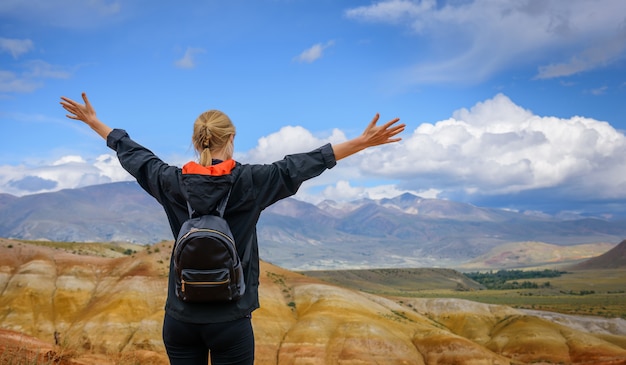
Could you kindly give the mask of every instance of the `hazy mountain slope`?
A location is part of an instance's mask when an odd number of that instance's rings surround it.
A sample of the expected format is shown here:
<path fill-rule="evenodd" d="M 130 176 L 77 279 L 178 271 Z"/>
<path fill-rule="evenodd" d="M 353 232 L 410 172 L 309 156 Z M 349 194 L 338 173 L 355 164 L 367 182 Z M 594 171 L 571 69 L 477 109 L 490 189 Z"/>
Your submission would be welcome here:
<path fill-rule="evenodd" d="M 0 209 L 2 209 L 14 201 L 18 199 L 18 197 L 8 194 L 0 193 Z"/>
<path fill-rule="evenodd" d="M 626 334 L 616 327 L 609 342 L 606 336 L 546 320 L 509 307 L 483 304 L 463 300 L 406 298 L 394 300 L 325 283 L 262 262 L 261 279 L 261 307 L 253 316 L 256 339 L 257 364 L 362 364 L 366 363 L 405 364 L 503 364 L 548 363 L 609 365 L 626 358 L 626 349 L 618 344 L 626 342 Z M 11 336 L 18 332 L 36 338 L 20 344 L 45 342 L 51 356 L 62 358 L 65 364 L 166 363 L 160 334 L 166 290 L 167 258 L 171 249 L 171 242 L 162 242 L 131 257 L 109 258 L 73 254 L 58 248 L 45 247 L 0 239 L 0 329 L 0 336 Z M 20 356 L 18 352 L 6 356 Z M 55 345 L 55 332 L 59 344 Z"/>
<path fill-rule="evenodd" d="M 510 269 L 534 266 L 557 265 L 564 265 L 593 257 L 597 255 L 601 252 L 605 252 L 612 249 L 615 245 L 611 243 L 599 243 L 564 246 L 555 245 L 538 242 L 513 242 L 495 247 L 485 254 L 479 256 L 457 267 L 460 269 L 469 270 L 498 269 Z"/>
<path fill-rule="evenodd" d="M 601 268 L 605 269 L 614 268 L 621 268 L 626 267 L 626 239 L 607 252 L 599 256 L 591 258 L 585 261 L 572 266 L 571 269 L 576 270 L 580 270 L 597 269 Z"/>
<path fill-rule="evenodd" d="M 0 234 L 4 237 L 13 237 L 25 239 L 46 239 L 58 241 L 108 241 L 153 242 L 172 238 L 164 213 L 156 201 L 140 189 L 136 183 L 128 182 L 120 182 L 86 187 L 79 189 L 69 189 L 51 193 L 29 195 L 15 199 L 0 209 Z"/>

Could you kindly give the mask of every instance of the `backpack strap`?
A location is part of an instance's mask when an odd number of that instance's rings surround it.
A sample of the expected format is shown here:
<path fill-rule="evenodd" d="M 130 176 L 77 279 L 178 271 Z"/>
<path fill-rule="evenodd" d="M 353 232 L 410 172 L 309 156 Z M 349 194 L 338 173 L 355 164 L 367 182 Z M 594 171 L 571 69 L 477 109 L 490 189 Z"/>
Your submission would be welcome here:
<path fill-rule="evenodd" d="M 188 200 L 185 202 L 187 203 L 188 213 L 190 219 L 193 218 L 194 211 L 191 206 Z"/>
<path fill-rule="evenodd" d="M 226 206 L 230 196 L 232 190 L 232 186 L 231 186 L 228 191 L 221 200 L 218 205 L 216 209 L 216 210 L 219 215 L 219 216 L 223 218 Z M 189 218 L 193 218 L 193 216 L 195 212 L 191 206 L 188 199 L 186 190 L 184 188 L 183 190 L 183 194 L 186 200 L 188 210 Z"/>
<path fill-rule="evenodd" d="M 218 203 L 217 211 L 219 215 L 219 216 L 223 218 L 225 210 L 227 204 L 232 190 L 232 186 L 231 186 L 228 191 L 228 193 L 224 196 L 219 204 Z M 189 202 L 188 205 L 189 207 Z"/>

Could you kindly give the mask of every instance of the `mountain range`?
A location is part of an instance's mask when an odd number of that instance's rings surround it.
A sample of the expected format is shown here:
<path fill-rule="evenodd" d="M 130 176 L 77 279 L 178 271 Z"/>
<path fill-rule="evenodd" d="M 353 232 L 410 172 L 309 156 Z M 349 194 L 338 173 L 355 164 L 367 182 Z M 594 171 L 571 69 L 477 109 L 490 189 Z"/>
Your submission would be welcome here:
<path fill-rule="evenodd" d="M 344 203 L 325 201 L 315 205 L 290 197 L 268 208 L 262 215 L 258 225 L 260 254 L 264 260 L 288 269 L 301 270 L 344 268 L 397 267 L 455 267 L 489 254 L 500 246 L 520 242 L 538 242 L 561 247 L 570 247 L 586 244 L 601 245 L 587 257 L 595 256 L 606 251 L 626 237 L 626 221 L 595 218 L 585 218 L 565 220 L 546 216 L 530 215 L 504 210 L 480 207 L 448 200 L 426 199 L 410 194 L 404 194 L 391 199 L 365 199 Z M 0 193 L 0 237 L 33 240 L 92 242 L 129 242 L 150 244 L 173 239 L 164 213 L 159 204 L 134 182 L 121 182 L 19 197 Z"/>

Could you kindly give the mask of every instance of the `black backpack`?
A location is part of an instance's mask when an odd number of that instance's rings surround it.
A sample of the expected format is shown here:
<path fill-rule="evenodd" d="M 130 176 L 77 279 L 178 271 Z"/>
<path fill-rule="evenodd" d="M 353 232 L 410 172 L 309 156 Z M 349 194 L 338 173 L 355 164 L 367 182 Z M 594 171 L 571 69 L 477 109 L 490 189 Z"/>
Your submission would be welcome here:
<path fill-rule="evenodd" d="M 240 298 L 245 290 L 245 285 L 242 265 L 236 249 L 235 242 L 228 223 L 223 217 L 226 204 L 230 195 L 230 190 L 217 207 L 216 214 L 208 214 L 195 217 L 191 205 L 187 202 L 190 218 L 184 222 L 179 233 L 173 252 L 176 277 L 176 294 L 183 302 L 215 302 L 234 301 Z"/>

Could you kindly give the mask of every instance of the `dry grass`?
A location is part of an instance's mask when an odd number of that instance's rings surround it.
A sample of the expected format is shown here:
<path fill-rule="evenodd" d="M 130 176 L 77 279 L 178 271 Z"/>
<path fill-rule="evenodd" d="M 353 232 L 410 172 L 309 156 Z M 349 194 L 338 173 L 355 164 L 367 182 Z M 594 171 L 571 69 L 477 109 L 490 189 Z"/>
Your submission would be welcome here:
<path fill-rule="evenodd" d="M 32 241 L 28 240 L 16 240 L 13 242 L 22 242 L 28 244 L 52 248 L 66 251 L 74 254 L 95 256 L 104 257 L 121 257 L 125 255 L 129 255 L 149 249 L 150 246 L 123 242 L 91 242 L 87 243 L 77 242 L 66 242 L 52 241 L 36 240 Z"/>
<path fill-rule="evenodd" d="M 358 275 L 364 280 L 356 280 L 354 275 L 347 275 L 343 271 L 316 273 L 304 273 L 332 283 L 364 291 L 379 295 L 410 298 L 456 298 L 491 304 L 506 305 L 516 308 L 545 310 L 568 314 L 591 315 L 613 318 L 617 317 L 626 318 L 626 269 L 572 271 L 555 278 L 528 279 L 541 285 L 549 280 L 551 288 L 515 290 L 478 290 L 472 289 L 465 291 L 458 290 L 452 280 L 457 278 L 447 270 L 433 269 L 389 269 L 386 275 L 376 275 L 377 281 L 372 284 L 373 275 L 362 273 Z"/>

